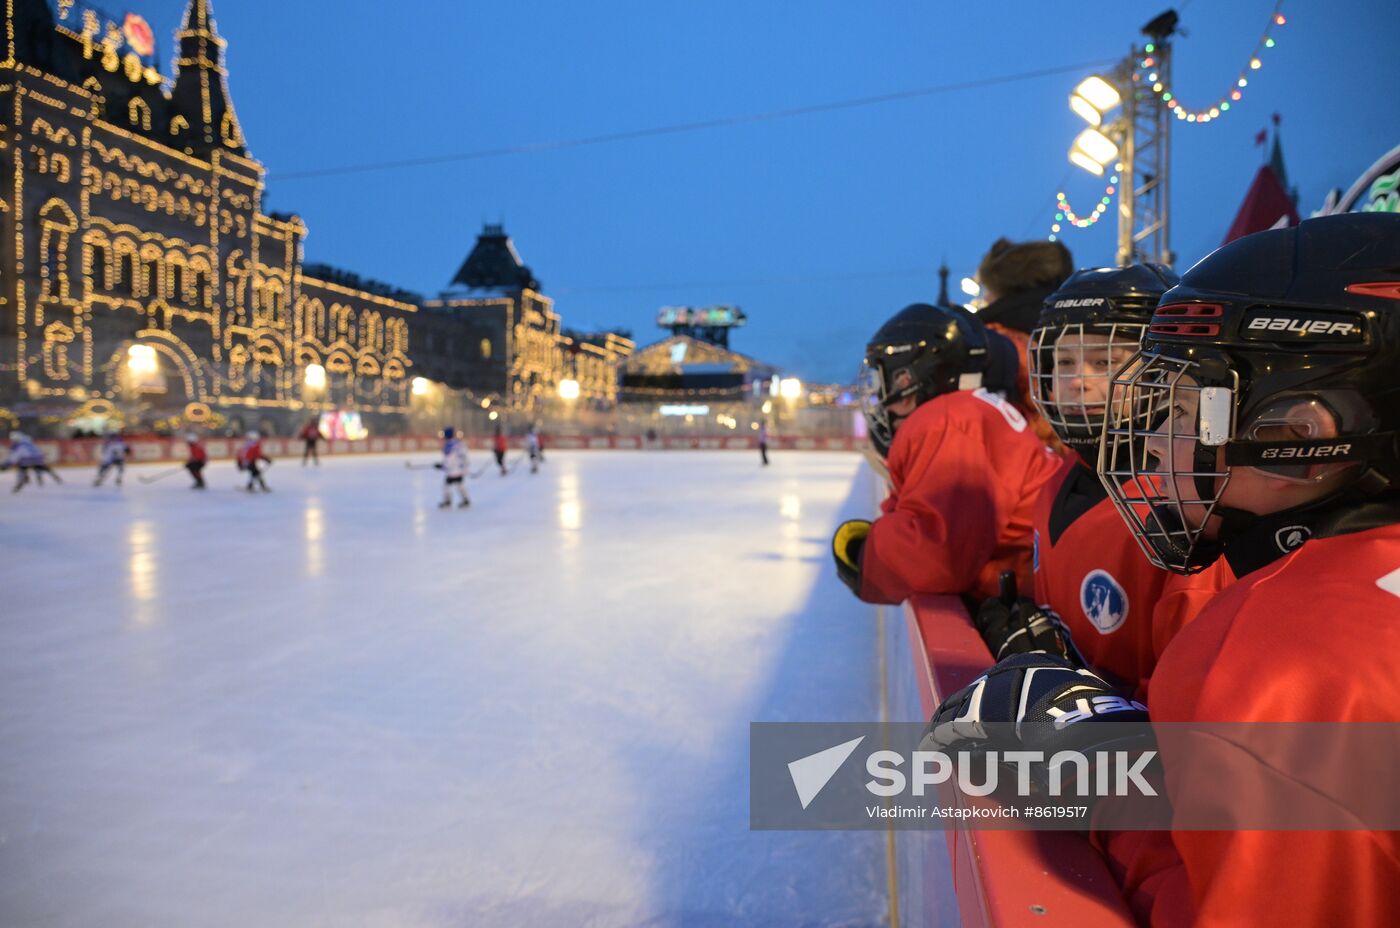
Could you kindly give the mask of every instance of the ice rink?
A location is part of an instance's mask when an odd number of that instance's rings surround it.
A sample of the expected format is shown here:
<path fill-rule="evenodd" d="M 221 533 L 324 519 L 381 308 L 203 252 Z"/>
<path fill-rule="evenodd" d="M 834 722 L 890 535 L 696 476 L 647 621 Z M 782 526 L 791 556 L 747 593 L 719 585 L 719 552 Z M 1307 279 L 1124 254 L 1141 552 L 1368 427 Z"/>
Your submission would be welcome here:
<path fill-rule="evenodd" d="M 212 463 L 205 493 L 192 492 L 183 473 L 146 486 L 134 479 L 162 467 L 130 468 L 124 489 L 91 487 L 92 470 L 63 469 L 66 484 L 10 494 L 11 472 L 0 479 L 0 925 L 34 926 L 881 925 L 888 907 L 884 834 L 749 832 L 747 744 L 750 721 L 877 719 L 879 709 L 874 611 L 851 598 L 830 567 L 829 536 L 840 519 L 871 514 L 872 476 L 856 454 L 778 453 L 767 469 L 749 452 L 551 452 L 543 470 L 470 480 L 471 509 L 439 511 L 439 472 L 405 469 L 403 457 L 342 458 L 305 471 L 288 457 L 269 470 L 270 495 L 245 495 L 231 463 Z"/>

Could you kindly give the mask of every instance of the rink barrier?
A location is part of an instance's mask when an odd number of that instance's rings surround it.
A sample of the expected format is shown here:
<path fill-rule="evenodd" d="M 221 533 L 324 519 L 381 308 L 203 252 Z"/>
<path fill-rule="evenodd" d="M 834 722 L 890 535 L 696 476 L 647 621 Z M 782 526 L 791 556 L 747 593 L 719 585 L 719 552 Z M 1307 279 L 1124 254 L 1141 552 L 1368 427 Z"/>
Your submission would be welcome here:
<path fill-rule="evenodd" d="M 1128 928 L 1135 923 L 1103 859 L 1083 835 L 1068 832 L 954 829 L 915 833 L 928 842 L 946 841 L 961 924 L 972 926 L 1106 926 Z M 972 682 L 994 662 L 959 598 L 952 596 L 916 596 L 903 607 L 923 718 L 929 718 L 942 699 Z M 924 886 L 906 887 L 901 895 L 917 904 L 945 877 L 926 865 L 916 878 L 926 881 Z M 947 806 L 963 807 L 965 800 L 954 784 L 946 784 L 940 791 L 940 801 Z M 924 861 L 941 860 L 942 855 L 926 853 L 919 858 Z"/>
<path fill-rule="evenodd" d="M 653 441 L 637 436 L 546 435 L 542 438 L 546 455 L 551 450 L 758 450 L 758 440 L 752 436 L 660 437 Z M 322 442 L 318 449 L 319 455 L 334 456 L 342 455 L 441 452 L 442 440 L 435 436 L 392 436 L 352 441 L 337 439 Z M 69 466 L 94 465 L 100 461 L 101 438 L 83 439 L 35 440 L 50 465 Z M 133 463 L 176 462 L 186 460 L 186 442 L 177 438 L 127 438 L 131 453 L 127 461 Z M 833 451 L 856 451 L 865 441 L 852 438 L 777 437 L 769 440 L 769 451 L 810 450 Z M 263 444 L 264 452 L 271 458 L 299 456 L 303 453 L 303 441 L 297 438 L 265 438 Z M 242 439 L 209 437 L 204 442 L 210 460 L 232 459 Z M 492 436 L 474 436 L 467 439 L 469 449 L 488 451 L 494 446 Z M 524 437 L 512 437 L 508 443 L 511 450 L 518 451 L 524 448 Z M 9 441 L 0 441 L 4 456 L 8 455 Z"/>

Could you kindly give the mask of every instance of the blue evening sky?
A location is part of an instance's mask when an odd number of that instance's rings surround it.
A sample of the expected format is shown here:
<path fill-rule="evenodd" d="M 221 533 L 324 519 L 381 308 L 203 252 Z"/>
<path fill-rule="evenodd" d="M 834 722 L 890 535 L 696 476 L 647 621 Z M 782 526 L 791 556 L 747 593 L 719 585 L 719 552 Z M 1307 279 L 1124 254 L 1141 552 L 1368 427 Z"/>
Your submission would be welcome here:
<path fill-rule="evenodd" d="M 643 345 L 663 336 L 653 322 L 661 305 L 738 304 L 750 319 L 731 344 L 813 382 L 847 380 L 855 373 L 866 337 L 900 306 L 936 296 L 936 267 L 945 256 L 957 283 L 997 236 L 1046 236 L 1058 188 L 1086 211 L 1102 193 L 1102 182 L 1068 165 L 1065 151 L 1082 125 L 1065 101 L 1080 72 L 807 115 L 607 143 L 365 173 L 279 180 L 277 174 L 517 146 L 760 113 L 1122 57 L 1145 23 L 1168 6 L 1161 0 L 1049 2 L 657 2 L 438 2 L 215 0 L 214 12 L 228 47 L 231 92 L 252 153 L 269 168 L 268 209 L 301 213 L 310 227 L 305 256 L 431 295 L 445 287 L 485 221 L 502 221 L 569 327 L 630 327 Z M 1279 111 L 1289 177 L 1308 212 L 1335 186 L 1345 187 L 1400 137 L 1400 57 L 1393 52 L 1400 16 L 1395 0 L 1294 0 L 1282 6 L 1288 20 L 1238 106 L 1208 126 L 1174 124 L 1173 245 L 1184 268 L 1218 244 L 1262 159 L 1253 137 Z M 1268 21 L 1274 0 L 1186 0 L 1176 47 L 1175 86 L 1186 105 L 1210 102 L 1233 83 Z M 1113 214 L 1092 229 L 1063 234 L 1079 266 L 1112 263 Z M 134 0 L 155 29 L 166 63 L 185 0 Z"/>

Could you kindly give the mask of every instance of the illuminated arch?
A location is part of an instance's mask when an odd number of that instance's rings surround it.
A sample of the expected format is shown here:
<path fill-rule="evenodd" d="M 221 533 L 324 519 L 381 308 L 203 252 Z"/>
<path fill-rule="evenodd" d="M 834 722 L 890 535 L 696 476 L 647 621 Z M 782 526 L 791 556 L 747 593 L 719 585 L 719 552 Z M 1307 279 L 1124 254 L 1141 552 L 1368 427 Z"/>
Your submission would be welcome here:
<path fill-rule="evenodd" d="M 70 235 L 78 229 L 77 217 L 69 206 L 56 196 L 47 201 L 39 210 L 38 217 L 41 227 L 40 257 L 42 281 L 41 298 L 68 299 L 70 291 L 68 272 L 68 251 Z"/>
<path fill-rule="evenodd" d="M 46 376 L 52 380 L 69 380 L 68 345 L 75 340 L 75 331 L 63 322 L 54 322 L 45 327 L 43 345 L 44 368 Z"/>
<path fill-rule="evenodd" d="M 128 120 L 132 126 L 148 131 L 151 129 L 151 111 L 149 105 L 143 100 L 138 97 L 131 100 L 128 105 Z"/>

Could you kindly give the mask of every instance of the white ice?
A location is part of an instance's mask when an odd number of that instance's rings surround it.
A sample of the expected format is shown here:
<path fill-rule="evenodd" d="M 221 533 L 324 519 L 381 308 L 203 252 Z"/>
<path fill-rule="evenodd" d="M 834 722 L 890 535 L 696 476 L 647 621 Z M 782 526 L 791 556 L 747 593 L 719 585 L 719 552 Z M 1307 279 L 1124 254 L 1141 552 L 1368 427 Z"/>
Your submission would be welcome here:
<path fill-rule="evenodd" d="M 0 496 L 0 925 L 65 926 L 877 925 L 888 917 L 884 834 L 749 832 L 747 746 L 749 721 L 877 719 L 874 612 L 851 597 L 831 571 L 828 539 L 837 521 L 870 512 L 872 479 L 855 454 L 777 453 L 770 468 L 740 452 L 553 452 L 540 472 L 470 480 L 471 509 L 439 511 L 439 474 L 390 457 L 339 459 L 305 471 L 286 458 L 268 472 L 272 494 L 247 496 L 231 464 L 212 463 L 205 493 L 192 492 L 183 473 L 143 486 L 161 467 L 130 468 L 124 489 L 90 487 L 92 471 L 64 469 L 65 483 Z"/>

